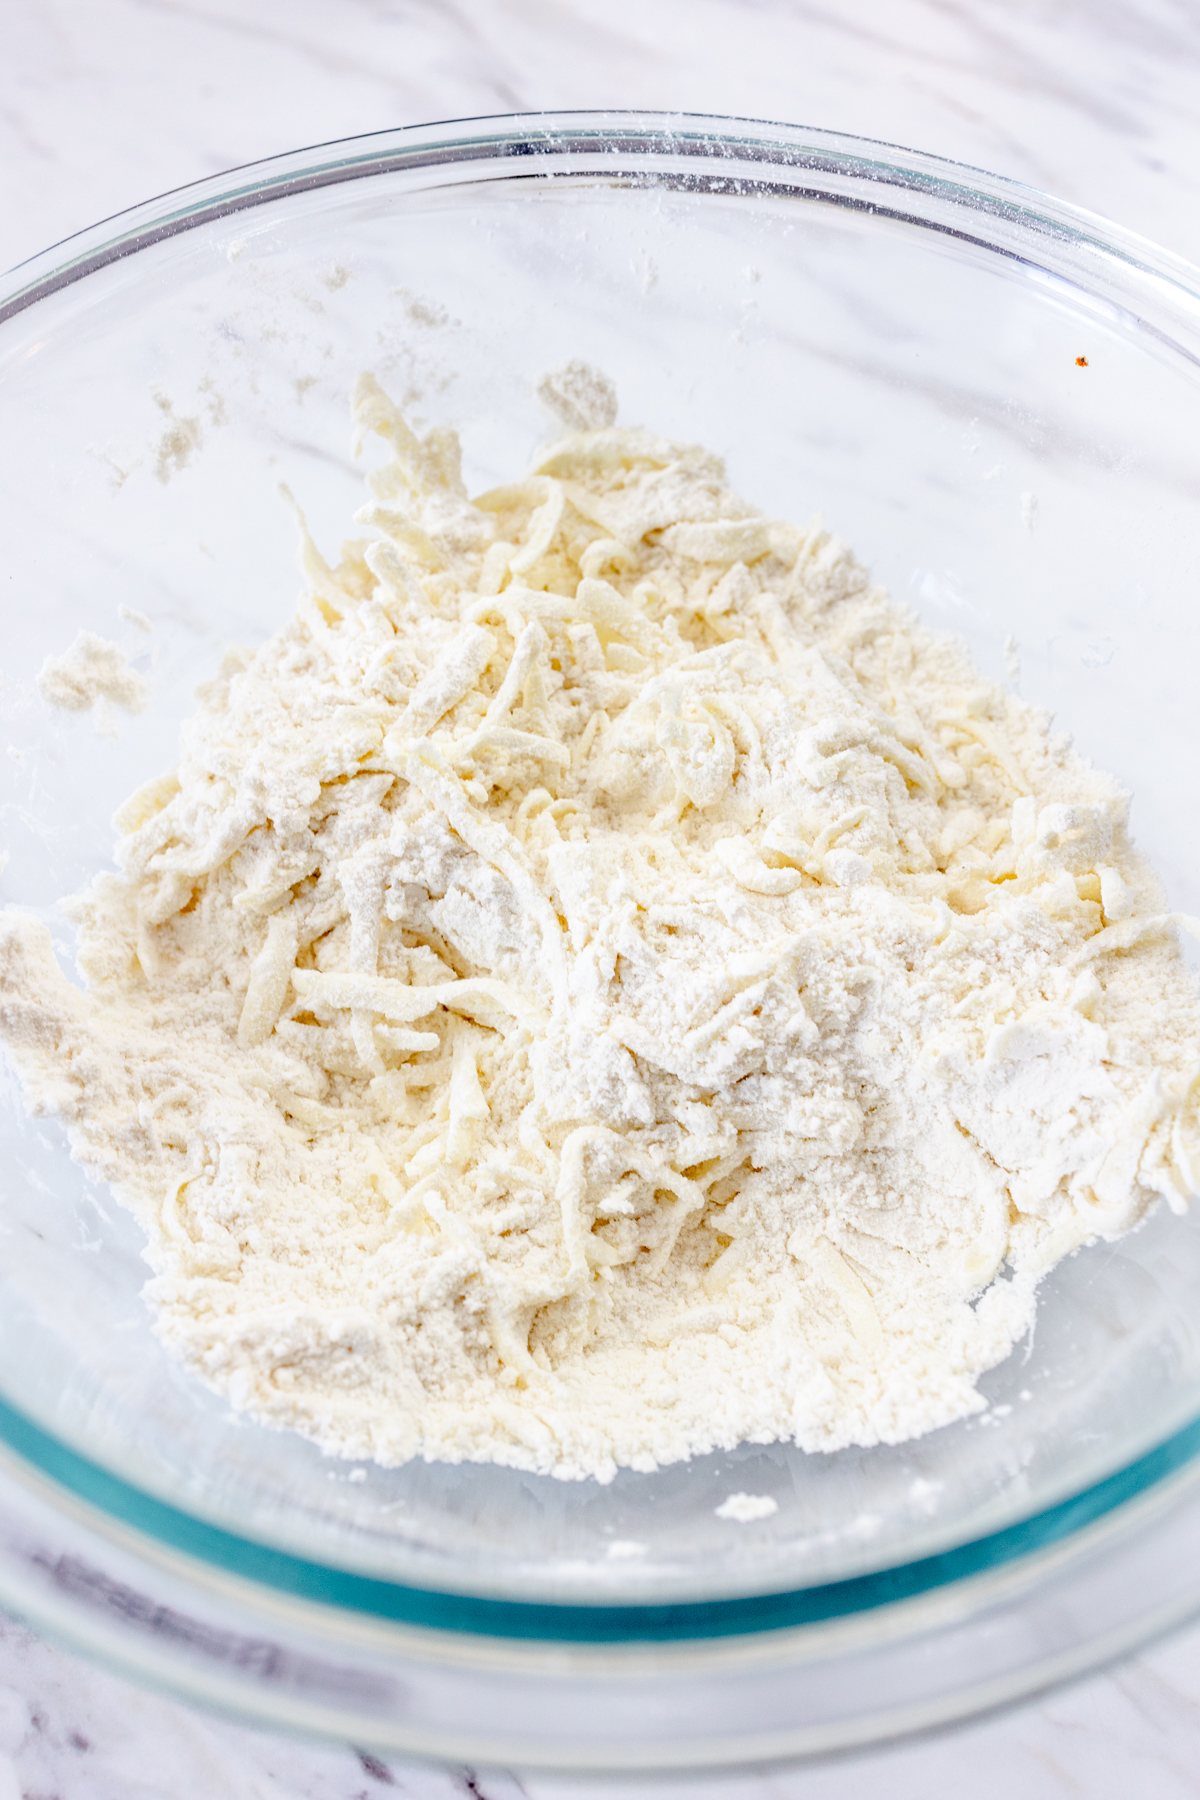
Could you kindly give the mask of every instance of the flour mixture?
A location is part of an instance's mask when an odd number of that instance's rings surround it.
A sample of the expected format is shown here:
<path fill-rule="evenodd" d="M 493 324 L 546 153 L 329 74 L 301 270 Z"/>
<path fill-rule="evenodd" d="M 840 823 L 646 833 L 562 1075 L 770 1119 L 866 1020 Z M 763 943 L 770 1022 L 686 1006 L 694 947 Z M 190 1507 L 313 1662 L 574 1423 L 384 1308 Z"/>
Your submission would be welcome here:
<path fill-rule="evenodd" d="M 514 484 L 468 500 L 453 433 L 412 434 L 373 379 L 362 379 L 355 416 L 391 450 L 336 569 L 304 535 L 298 614 L 258 651 L 232 653 L 183 731 L 181 761 L 120 808 L 118 866 L 71 903 L 85 992 L 59 973 L 43 926 L 10 912 L 0 930 L 0 1024 L 32 1109 L 64 1119 L 75 1157 L 133 1208 L 149 1236 L 149 1301 L 165 1344 L 236 1407 L 348 1457 L 474 1459 L 601 1481 L 742 1441 L 792 1440 L 813 1451 L 904 1440 L 980 1408 L 975 1383 L 1031 1324 L 1037 1277 L 1079 1244 L 1129 1231 L 1159 1195 L 1180 1211 L 1200 1182 L 1200 1009 L 1156 881 L 1126 836 L 1126 797 L 1035 710 L 977 675 L 961 646 L 894 605 L 834 537 L 764 518 L 729 490 L 715 456 L 613 425 L 607 384 L 559 382 L 583 424 Z"/>

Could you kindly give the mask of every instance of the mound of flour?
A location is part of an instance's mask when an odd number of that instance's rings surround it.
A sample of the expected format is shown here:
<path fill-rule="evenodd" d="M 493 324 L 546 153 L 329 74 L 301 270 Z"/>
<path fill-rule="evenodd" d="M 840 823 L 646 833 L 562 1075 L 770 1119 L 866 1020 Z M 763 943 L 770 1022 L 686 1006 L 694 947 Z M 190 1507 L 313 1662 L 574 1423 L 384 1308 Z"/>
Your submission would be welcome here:
<path fill-rule="evenodd" d="M 64 655 L 46 658 L 36 680 L 43 699 L 54 707 L 70 711 L 88 711 L 98 703 L 109 702 L 129 712 L 142 711 L 150 697 L 150 683 L 131 667 L 125 654 L 118 645 L 87 631 L 79 631 Z"/>
<path fill-rule="evenodd" d="M 1131 1228 L 1159 1195 L 1180 1210 L 1200 1177 L 1200 1009 L 1154 877 L 1129 844 L 1125 797 L 1028 706 L 977 676 L 962 648 L 891 603 L 835 538 L 763 518 L 732 493 L 710 454 L 607 424 L 563 439 L 514 485 L 468 500 L 452 433 L 414 436 L 370 377 L 356 391 L 357 422 L 391 449 L 337 569 L 304 536 L 298 613 L 259 651 L 232 653 L 183 731 L 180 764 L 121 807 L 118 867 L 70 903 L 85 992 L 58 971 L 44 927 L 9 912 L 0 929 L 0 1026 L 32 1109 L 64 1119 L 75 1157 L 139 1215 L 155 1275 L 145 1290 L 165 1344 L 238 1408 L 350 1457 L 480 1459 L 601 1481 L 744 1440 L 792 1439 L 811 1450 L 904 1440 L 979 1408 L 975 1383 L 1030 1325 L 1038 1276 L 1075 1246 Z"/>

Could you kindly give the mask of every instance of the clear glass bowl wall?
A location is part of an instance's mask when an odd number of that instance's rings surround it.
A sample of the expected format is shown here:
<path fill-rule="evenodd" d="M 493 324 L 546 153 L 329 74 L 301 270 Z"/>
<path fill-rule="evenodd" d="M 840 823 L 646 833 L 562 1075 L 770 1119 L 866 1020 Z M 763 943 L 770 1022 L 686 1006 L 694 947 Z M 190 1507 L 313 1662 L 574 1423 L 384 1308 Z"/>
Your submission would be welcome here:
<path fill-rule="evenodd" d="M 111 814 L 124 795 L 175 759 L 178 727 L 228 644 L 261 642 L 293 607 L 295 525 L 277 490 L 288 483 L 326 551 L 351 535 L 363 474 L 349 454 L 348 389 L 370 368 L 416 421 L 458 428 L 472 489 L 512 477 L 545 434 L 532 386 L 545 368 L 580 355 L 615 378 L 624 421 L 715 448 L 746 497 L 782 518 L 822 517 L 927 624 L 963 634 L 982 671 L 1044 707 L 1134 793 L 1133 826 L 1178 908 L 1200 912 L 1200 718 L 1194 702 L 1200 550 L 1200 311 L 1188 272 L 1132 238 L 1012 185 L 889 148 L 770 126 L 568 117 L 403 132 L 278 161 L 145 207 L 11 275 L 0 315 L 0 518 L 3 546 L 3 899 L 43 916 L 69 959 L 70 934 L 54 904 L 111 862 Z M 788 1446 L 754 1447 L 598 1487 L 475 1467 L 348 1471 L 301 1441 L 242 1421 L 164 1356 L 146 1322 L 139 1230 L 69 1163 L 58 1123 L 27 1118 L 9 1076 L 0 1121 L 0 1394 L 19 1415 L 96 1467 L 200 1520 L 323 1565 L 449 1593 L 582 1605 L 752 1598 L 896 1567 L 1026 1520 L 1128 1465 L 1200 1414 L 1200 1235 L 1194 1222 L 1157 1215 L 1131 1239 L 1081 1252 L 1047 1280 L 1034 1338 L 985 1380 L 989 1413 L 905 1446 L 811 1458 Z M 154 680 L 152 705 L 114 728 L 45 708 L 34 676 L 82 627 L 119 641 Z M 779 1512 L 748 1531 L 714 1516 L 733 1488 L 773 1495 Z M 638 1558 L 609 1557 L 614 1538 L 646 1546 Z"/>

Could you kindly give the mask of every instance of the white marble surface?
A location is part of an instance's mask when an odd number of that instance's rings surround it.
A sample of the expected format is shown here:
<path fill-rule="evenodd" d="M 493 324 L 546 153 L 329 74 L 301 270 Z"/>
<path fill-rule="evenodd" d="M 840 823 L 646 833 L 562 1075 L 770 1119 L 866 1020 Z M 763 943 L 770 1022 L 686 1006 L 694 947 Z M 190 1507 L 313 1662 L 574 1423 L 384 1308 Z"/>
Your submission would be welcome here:
<path fill-rule="evenodd" d="M 907 143 L 1018 177 L 1117 219 L 1200 261 L 1200 7 L 1192 0 L 26 0 L 0 8 L 0 267 L 154 192 L 297 145 L 423 120 L 545 107 L 656 107 L 797 120 Z M 129 1687 L 0 1621 L 0 1800 L 365 1800 L 373 1796 L 554 1800 L 585 1791 L 598 1800 L 612 1789 L 502 1773 L 387 1766 L 347 1749 L 288 1741 L 212 1719 Z M 714 1800 L 897 1800 L 958 1792 L 972 1800 L 1139 1800 L 1200 1795 L 1200 1630 L 1123 1668 L 1009 1716 L 856 1760 L 685 1786 Z M 619 1789 L 627 1797 L 653 1791 L 637 1782 Z"/>

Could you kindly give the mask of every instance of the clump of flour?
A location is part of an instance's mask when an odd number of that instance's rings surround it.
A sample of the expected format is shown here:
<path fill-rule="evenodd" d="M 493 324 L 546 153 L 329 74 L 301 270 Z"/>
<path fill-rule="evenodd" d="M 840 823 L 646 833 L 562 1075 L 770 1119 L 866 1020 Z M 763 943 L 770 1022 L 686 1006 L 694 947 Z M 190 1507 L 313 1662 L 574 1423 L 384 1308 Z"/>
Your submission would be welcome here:
<path fill-rule="evenodd" d="M 778 1510 L 778 1502 L 772 1497 L 738 1492 L 730 1495 L 714 1509 L 716 1517 L 744 1524 L 756 1522 L 774 1515 Z"/>
<path fill-rule="evenodd" d="M 603 372 L 580 360 L 575 359 L 545 374 L 537 384 L 537 394 L 547 412 L 560 428 L 572 433 L 605 428 L 615 424 L 618 412 L 618 400 L 614 384 Z"/>
<path fill-rule="evenodd" d="M 1038 1276 L 1079 1244 L 1128 1231 L 1159 1195 L 1181 1210 L 1200 1173 L 1200 1009 L 1154 876 L 1130 845 L 1121 790 L 1048 733 L 1047 718 L 977 675 L 961 647 L 893 604 L 834 537 L 764 518 L 730 492 L 716 457 L 595 418 L 510 485 L 469 500 L 453 433 L 415 435 L 366 376 L 356 389 L 356 422 L 391 448 L 336 569 L 304 535 L 298 613 L 258 650 L 233 652 L 182 736 L 180 764 L 121 808 L 118 866 L 71 903 L 86 991 L 65 981 L 40 924 L 10 912 L 0 931 L 0 1025 L 33 1109 L 62 1116 L 78 1161 L 112 1184 L 147 1229 L 151 1303 L 165 1344 L 237 1407 L 348 1457 L 478 1459 L 600 1480 L 750 1439 L 826 1449 L 907 1439 L 982 1407 L 975 1383 L 1030 1325 Z"/>
<path fill-rule="evenodd" d="M 87 630 L 80 630 L 65 653 L 45 659 L 37 677 L 37 686 L 44 700 L 55 708 L 71 711 L 89 711 L 99 702 L 107 702 L 133 714 L 144 709 L 150 694 L 150 682 L 131 667 L 124 651 L 115 643 Z"/>

